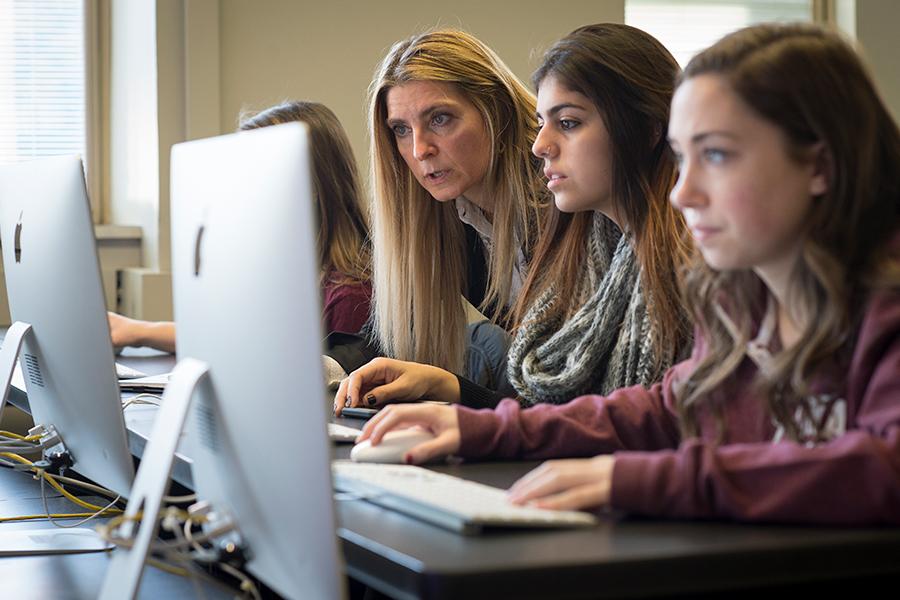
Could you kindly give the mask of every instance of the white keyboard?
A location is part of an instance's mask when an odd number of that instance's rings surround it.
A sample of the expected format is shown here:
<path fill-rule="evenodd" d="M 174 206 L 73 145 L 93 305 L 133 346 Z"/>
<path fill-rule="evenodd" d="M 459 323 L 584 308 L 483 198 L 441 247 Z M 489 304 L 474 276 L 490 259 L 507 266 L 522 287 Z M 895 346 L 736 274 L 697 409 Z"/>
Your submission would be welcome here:
<path fill-rule="evenodd" d="M 127 366 L 117 362 L 115 364 L 117 376 L 118 379 L 133 379 L 145 377 L 148 375 L 140 371 Z"/>
<path fill-rule="evenodd" d="M 328 434 L 331 441 L 342 442 L 354 442 L 357 437 L 363 432 L 359 429 L 350 427 L 334 423 L 328 423 Z"/>
<path fill-rule="evenodd" d="M 573 511 L 556 511 L 518 506 L 509 503 L 504 490 L 414 466 L 358 463 L 347 461 L 333 461 L 332 466 L 335 489 L 360 495 L 365 500 L 464 534 L 479 533 L 484 527 L 569 527 L 590 526 L 596 524 L 596 518 L 588 513 Z"/>

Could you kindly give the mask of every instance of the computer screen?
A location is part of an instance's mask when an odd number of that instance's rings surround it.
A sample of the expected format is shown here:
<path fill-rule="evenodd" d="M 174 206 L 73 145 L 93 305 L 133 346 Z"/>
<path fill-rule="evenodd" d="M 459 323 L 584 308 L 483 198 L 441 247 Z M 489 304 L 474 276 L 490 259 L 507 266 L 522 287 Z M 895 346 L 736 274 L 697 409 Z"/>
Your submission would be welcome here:
<path fill-rule="evenodd" d="M 171 201 L 173 285 L 179 356 L 207 363 L 210 394 L 196 393 L 187 425 L 189 453 L 194 462 L 193 473 L 197 496 L 232 517 L 251 558 L 246 568 L 279 592 L 290 598 L 337 598 L 343 595 L 343 576 L 337 543 L 330 468 L 331 448 L 326 431 L 328 401 L 322 369 L 321 301 L 308 142 L 305 125 L 291 123 L 176 145 L 171 152 Z"/>
<path fill-rule="evenodd" d="M 133 461 L 128 447 L 91 216 L 85 187 L 82 163 L 78 156 L 60 156 L 23 163 L 0 166 L 0 237 L 11 319 L 32 325 L 24 340 L 20 356 L 29 404 L 35 424 L 55 426 L 79 473 L 120 494 L 127 495 L 134 476 Z"/>

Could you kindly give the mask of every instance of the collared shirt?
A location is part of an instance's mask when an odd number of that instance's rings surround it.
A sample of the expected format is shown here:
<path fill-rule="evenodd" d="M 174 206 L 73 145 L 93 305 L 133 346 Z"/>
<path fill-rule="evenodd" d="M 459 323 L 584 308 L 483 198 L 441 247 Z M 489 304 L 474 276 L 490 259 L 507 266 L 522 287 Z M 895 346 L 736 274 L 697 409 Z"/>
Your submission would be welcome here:
<path fill-rule="evenodd" d="M 492 243 L 493 228 L 492 224 L 487 218 L 483 210 L 464 196 L 460 196 L 455 200 L 455 204 L 459 218 L 463 223 L 472 227 L 478 234 L 486 250 L 486 257 L 489 264 L 493 252 Z M 507 306 L 511 306 L 521 291 L 527 271 L 526 259 L 520 244 L 517 250 L 516 260 L 510 282 L 510 294 Z"/>

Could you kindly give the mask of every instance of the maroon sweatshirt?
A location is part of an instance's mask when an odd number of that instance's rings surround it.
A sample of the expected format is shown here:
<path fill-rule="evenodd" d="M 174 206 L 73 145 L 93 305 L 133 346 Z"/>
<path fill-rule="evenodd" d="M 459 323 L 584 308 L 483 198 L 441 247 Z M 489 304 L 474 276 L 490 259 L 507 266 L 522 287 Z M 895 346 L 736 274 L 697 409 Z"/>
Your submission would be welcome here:
<path fill-rule="evenodd" d="M 326 335 L 335 332 L 339 332 L 355 334 L 359 332 L 368 319 L 369 315 L 372 290 L 370 283 L 339 284 L 329 279 L 323 287 L 323 317 Z"/>
<path fill-rule="evenodd" d="M 766 401 L 751 386 L 758 367 L 748 359 L 739 367 L 723 395 L 725 434 L 721 439 L 711 414 L 699 414 L 699 437 L 682 440 L 672 386 L 692 370 L 705 351 L 703 339 L 697 338 L 691 358 L 669 369 L 662 382 L 648 389 L 639 386 L 618 390 L 607 397 L 584 396 L 564 405 L 542 405 L 523 410 L 515 400 L 504 400 L 495 410 L 458 408 L 462 456 L 534 459 L 592 456 L 603 453 L 616 453 L 610 501 L 613 507 L 638 514 L 683 518 L 724 518 L 751 521 L 863 524 L 885 523 L 900 524 L 900 293 L 879 293 L 868 303 L 847 372 L 833 373 L 814 384 L 822 411 L 809 417 L 810 422 L 819 419 L 828 420 L 831 439 L 796 442 L 782 439 L 766 408 Z"/>

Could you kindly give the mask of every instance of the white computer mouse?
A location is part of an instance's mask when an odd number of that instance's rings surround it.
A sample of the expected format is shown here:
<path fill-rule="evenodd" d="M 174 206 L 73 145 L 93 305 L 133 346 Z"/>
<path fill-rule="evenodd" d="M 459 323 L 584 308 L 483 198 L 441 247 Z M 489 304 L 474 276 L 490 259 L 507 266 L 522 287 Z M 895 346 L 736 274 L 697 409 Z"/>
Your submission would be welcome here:
<path fill-rule="evenodd" d="M 363 441 L 353 447 L 350 454 L 351 460 L 356 462 L 389 463 L 397 464 L 402 463 L 404 454 L 410 449 L 424 442 L 434 439 L 434 434 L 420 428 L 412 428 L 388 431 L 377 446 L 372 446 L 369 439 Z"/>

